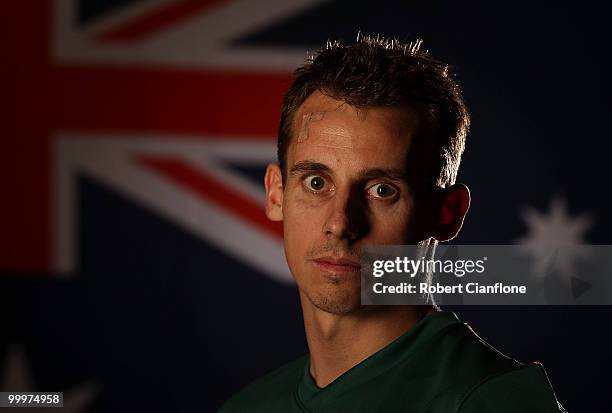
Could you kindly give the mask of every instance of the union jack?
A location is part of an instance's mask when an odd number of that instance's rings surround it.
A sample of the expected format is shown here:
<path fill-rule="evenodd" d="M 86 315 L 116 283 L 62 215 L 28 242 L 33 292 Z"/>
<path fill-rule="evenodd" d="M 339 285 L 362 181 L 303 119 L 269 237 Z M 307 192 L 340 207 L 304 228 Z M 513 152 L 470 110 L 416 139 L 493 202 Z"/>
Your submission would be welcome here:
<path fill-rule="evenodd" d="M 165 0 L 119 2 L 119 6 L 91 11 L 92 5 L 79 0 L 57 0 L 37 3 L 43 10 L 33 16 L 26 3 L 13 4 L 13 16 L 3 29 L 24 34 L 20 41 L 4 46 L 13 64 L 5 68 L 5 79 L 14 79 L 5 86 L 5 93 L 14 99 L 6 105 L 8 135 L 19 138 L 5 140 L 5 154 L 14 154 L 3 163 L 3 187 L 17 196 L 5 197 L 2 218 L 3 231 L 0 268 L 9 271 L 42 273 L 63 276 L 78 272 L 77 177 L 84 174 L 144 206 L 279 281 L 291 282 L 282 251 L 282 232 L 280 227 L 264 217 L 262 187 L 227 165 L 262 166 L 274 159 L 275 137 L 282 94 L 290 82 L 290 71 L 305 59 L 305 50 L 241 46 L 232 40 L 317 4 L 318 0 L 281 1 Z M 14 26 L 30 20 L 31 25 L 19 28 Z"/>

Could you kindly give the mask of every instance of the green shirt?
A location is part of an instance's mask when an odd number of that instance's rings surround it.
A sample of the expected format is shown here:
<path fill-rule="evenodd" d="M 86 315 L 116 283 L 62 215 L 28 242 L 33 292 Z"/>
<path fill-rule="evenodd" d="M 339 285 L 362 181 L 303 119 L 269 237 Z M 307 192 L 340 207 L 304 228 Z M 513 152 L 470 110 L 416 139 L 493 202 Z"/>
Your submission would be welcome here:
<path fill-rule="evenodd" d="M 537 363 L 522 364 L 502 354 L 478 337 L 467 324 L 461 322 L 453 313 L 440 311 L 427 316 L 399 338 L 347 371 L 323 389 L 318 387 L 309 373 L 310 361 L 308 354 L 272 372 L 247 386 L 224 404 L 219 413 L 250 412 L 284 413 L 355 412 L 391 412 L 464 413 L 487 412 L 503 413 L 510 412 L 565 412 L 556 398 L 542 366 Z"/>

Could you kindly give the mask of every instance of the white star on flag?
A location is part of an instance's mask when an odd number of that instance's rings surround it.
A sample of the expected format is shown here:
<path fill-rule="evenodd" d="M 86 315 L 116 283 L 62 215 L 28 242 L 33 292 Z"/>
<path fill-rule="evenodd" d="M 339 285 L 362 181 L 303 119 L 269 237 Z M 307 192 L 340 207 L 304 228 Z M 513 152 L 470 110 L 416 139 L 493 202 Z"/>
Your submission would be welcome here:
<path fill-rule="evenodd" d="M 0 375 L 0 391 L 21 392 L 46 391 L 44 389 L 36 389 L 29 371 L 28 364 L 24 351 L 19 347 L 13 345 L 7 352 L 4 370 Z M 99 386 L 92 382 L 87 382 L 74 388 L 64 392 L 63 405 L 62 412 L 75 413 L 86 411 L 100 391 Z M 54 408 L 44 407 L 34 407 L 26 409 L 29 413 L 48 412 Z"/>
<path fill-rule="evenodd" d="M 582 214 L 576 217 L 569 216 L 566 201 L 560 197 L 556 197 L 551 202 L 548 213 L 541 213 L 532 207 L 522 208 L 521 215 L 528 228 L 528 233 L 515 241 L 525 253 L 531 255 L 533 262 L 532 269 L 534 273 L 543 277 L 551 272 L 567 277 L 575 275 L 577 261 L 585 258 L 589 255 L 584 247 L 585 242 L 585 234 L 594 222 L 590 214 Z"/>

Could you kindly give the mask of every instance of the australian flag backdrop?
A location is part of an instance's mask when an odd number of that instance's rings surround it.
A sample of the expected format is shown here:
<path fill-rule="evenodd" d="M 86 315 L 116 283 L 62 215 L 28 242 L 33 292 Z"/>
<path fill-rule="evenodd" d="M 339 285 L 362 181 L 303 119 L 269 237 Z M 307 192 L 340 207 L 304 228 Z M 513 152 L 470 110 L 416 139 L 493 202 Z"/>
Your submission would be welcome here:
<path fill-rule="evenodd" d="M 0 233 L 0 391 L 63 391 L 65 412 L 211 412 L 246 383 L 307 351 L 297 292 L 283 258 L 281 227 L 264 218 L 262 177 L 266 163 L 273 160 L 281 97 L 290 83 L 292 70 L 328 39 L 354 40 L 358 31 L 409 40 L 424 38 L 423 48 L 454 65 L 474 121 L 458 179 L 470 187 L 474 201 L 457 244 L 509 244 L 526 240 L 611 244 L 610 137 L 611 56 L 608 12 L 597 2 L 509 2 L 257 0 L 42 0 L 3 2 L 0 29 L 1 78 Z M 609 406 L 612 336 L 611 307 L 533 307 L 458 307 L 453 309 L 491 344 L 521 361 L 542 361 L 561 403 L 571 412 L 605 411 Z"/>

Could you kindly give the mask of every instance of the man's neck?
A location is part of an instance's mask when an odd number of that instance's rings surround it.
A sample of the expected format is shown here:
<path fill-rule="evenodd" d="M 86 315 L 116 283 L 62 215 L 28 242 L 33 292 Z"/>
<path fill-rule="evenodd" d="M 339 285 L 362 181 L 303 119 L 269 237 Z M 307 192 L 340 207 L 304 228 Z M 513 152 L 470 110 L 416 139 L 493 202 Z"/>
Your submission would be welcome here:
<path fill-rule="evenodd" d="M 321 310 L 312 305 L 306 298 L 302 297 L 306 336 L 310 352 L 310 372 L 318 387 L 323 388 L 354 366 L 380 350 L 405 333 L 421 319 L 426 315 L 434 311 L 432 307 L 390 306 L 371 308 L 365 307 L 357 311 L 347 314 L 332 314 Z"/>

